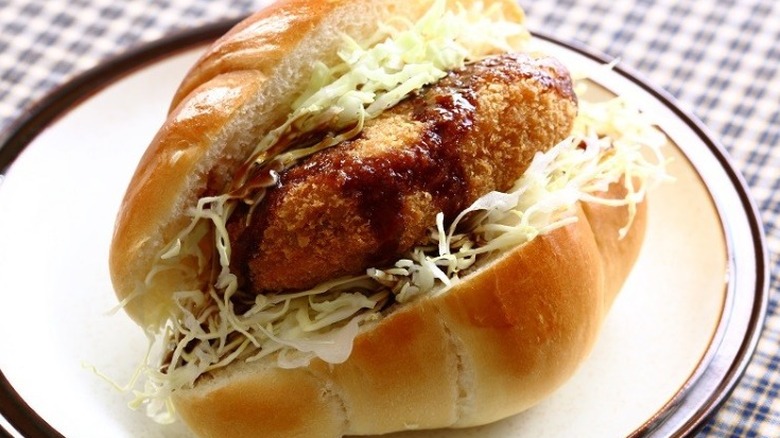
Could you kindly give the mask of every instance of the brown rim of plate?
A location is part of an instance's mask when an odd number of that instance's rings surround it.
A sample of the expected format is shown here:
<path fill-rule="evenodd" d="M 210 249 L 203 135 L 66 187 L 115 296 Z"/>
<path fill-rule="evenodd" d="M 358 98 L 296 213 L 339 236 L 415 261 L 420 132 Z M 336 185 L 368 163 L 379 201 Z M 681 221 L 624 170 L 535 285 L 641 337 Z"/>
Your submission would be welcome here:
<path fill-rule="evenodd" d="M 749 195 L 746 182 L 730 163 L 724 147 L 714 140 L 700 121 L 680 109 L 671 95 L 641 79 L 639 74 L 620 64 L 612 69 L 658 100 L 684 122 L 708 148 L 728 176 L 743 207 L 753 240 L 755 268 L 755 282 L 752 293 L 737 293 L 735 282 L 728 282 L 723 312 L 709 347 L 691 376 L 662 408 L 631 434 L 632 437 L 657 436 L 688 436 L 701 428 L 710 414 L 724 402 L 736 386 L 755 351 L 764 321 L 768 299 L 769 277 L 766 241 L 757 208 Z M 104 62 L 56 88 L 28 109 L 0 135 L 0 177 L 26 147 L 47 127 L 84 100 L 131 73 L 167 57 L 209 42 L 219 37 L 240 21 L 242 17 L 221 21 L 172 34 L 156 41 L 137 47 Z M 63 436 L 43 419 L 23 400 L 0 370 L 0 413 L 17 432 L 28 438 L 51 438 Z M 533 32 L 535 37 L 562 46 L 599 63 L 610 63 L 611 59 L 576 42 L 565 42 L 545 33 Z M 734 314 L 735 300 L 749 300 L 750 313 Z M 734 256 L 732 248 L 727 245 L 729 268 L 733 268 Z M 738 346 L 735 353 L 724 352 L 724 342 L 732 347 Z M 747 326 L 745 331 L 735 332 L 734 327 Z M 0 435 L 10 434 L 0 426 Z M 727 366 L 712 366 L 716 361 Z"/>

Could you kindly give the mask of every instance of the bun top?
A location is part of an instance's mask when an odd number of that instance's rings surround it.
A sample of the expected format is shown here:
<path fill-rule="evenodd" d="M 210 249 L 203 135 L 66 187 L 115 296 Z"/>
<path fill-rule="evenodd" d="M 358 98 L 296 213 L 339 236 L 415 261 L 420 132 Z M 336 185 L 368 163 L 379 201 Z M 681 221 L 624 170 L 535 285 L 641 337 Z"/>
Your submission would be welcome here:
<path fill-rule="evenodd" d="M 432 0 L 409 2 L 394 0 L 282 0 L 247 18 L 210 46 L 185 77 L 173 99 L 169 115 L 143 156 L 130 182 L 118 215 L 110 252 L 109 264 L 115 291 L 130 316 L 142 327 L 159 328 L 175 308 L 171 295 L 175 291 L 202 289 L 204 279 L 170 267 L 158 267 L 156 263 L 167 247 L 192 220 L 186 214 L 204 194 L 219 194 L 266 133 L 284 122 L 294 101 L 306 90 L 317 63 L 331 65 L 338 60 L 338 51 L 346 36 L 358 42 L 365 42 L 378 32 L 378 23 L 419 20 L 436 2 Z M 450 10 L 499 7 L 506 22 L 522 23 L 525 15 L 512 0 L 482 1 L 462 0 L 445 2 Z M 181 264 L 194 267 L 207 261 L 191 258 L 182 260 Z"/>
<path fill-rule="evenodd" d="M 416 20 L 429 10 L 436 0 L 420 0 L 411 2 L 398 0 L 280 0 L 244 19 L 211 45 L 184 78 L 172 101 L 171 110 L 196 88 L 217 76 L 229 72 L 247 70 L 255 71 L 265 78 L 280 75 L 279 63 L 295 52 L 299 55 L 287 64 L 288 72 L 296 76 L 310 69 L 314 62 L 321 61 L 327 64 L 337 59 L 336 49 L 341 41 L 339 34 L 346 34 L 358 41 L 367 39 L 376 31 L 378 23 L 401 19 Z M 506 0 L 446 0 L 449 9 L 461 7 L 471 8 L 475 5 L 484 3 L 485 8 L 499 4 L 507 21 L 518 23 L 524 22 L 524 13 L 515 2 Z"/>

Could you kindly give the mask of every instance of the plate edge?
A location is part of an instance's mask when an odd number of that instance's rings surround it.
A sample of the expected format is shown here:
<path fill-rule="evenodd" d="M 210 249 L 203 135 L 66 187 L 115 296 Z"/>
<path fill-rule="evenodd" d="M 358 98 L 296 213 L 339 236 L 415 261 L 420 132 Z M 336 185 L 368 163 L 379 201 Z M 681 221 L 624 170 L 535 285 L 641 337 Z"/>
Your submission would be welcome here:
<path fill-rule="evenodd" d="M 241 20 L 244 16 L 223 20 L 178 32 L 139 46 L 106 60 L 52 90 L 25 111 L 0 134 L 0 177 L 33 139 L 76 104 L 132 72 L 158 60 L 216 39 Z M 682 110 L 673 97 L 663 90 L 652 86 L 637 73 L 622 64 L 615 67 L 616 71 L 656 98 L 688 125 L 709 148 L 732 181 L 746 212 L 752 235 L 758 238 L 754 245 L 757 266 L 755 296 L 758 306 L 754 306 L 748 325 L 748 333 L 723 381 L 714 395 L 708 399 L 709 403 L 684 425 L 682 432 L 689 433 L 701 427 L 709 415 L 723 403 L 736 386 L 756 348 L 766 315 L 769 279 L 766 240 L 757 207 L 749 194 L 748 187 L 742 176 L 730 163 L 726 149 L 716 141 L 698 118 Z M 8 395 L 6 399 L 0 398 L 0 413 L 26 437 L 59 437 L 63 436 L 35 413 L 13 388 L 0 369 L 0 395 Z M 577 42 L 567 42 L 541 32 L 533 31 L 534 36 L 562 46 L 599 62 L 607 63 L 611 59 Z M 646 423 L 631 435 L 638 436 L 650 434 L 658 425 Z M 664 408 L 677 409 L 677 395 Z M 689 387 L 685 384 L 680 391 L 688 391 Z M 15 400 L 17 404 L 6 403 L 7 399 Z M 691 377 L 698 374 L 698 366 Z"/>

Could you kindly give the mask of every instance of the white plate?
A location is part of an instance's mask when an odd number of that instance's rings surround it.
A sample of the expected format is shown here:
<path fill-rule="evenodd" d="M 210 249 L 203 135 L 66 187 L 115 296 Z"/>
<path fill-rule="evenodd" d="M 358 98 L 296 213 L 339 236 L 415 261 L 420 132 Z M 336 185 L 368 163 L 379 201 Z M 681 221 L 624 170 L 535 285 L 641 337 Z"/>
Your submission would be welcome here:
<path fill-rule="evenodd" d="M 6 418 L 5 427 L 27 436 L 110 437 L 189 436 L 183 425 L 161 426 L 125 406 L 128 399 L 90 371 L 92 365 L 120 383 L 129 379 L 147 344 L 143 333 L 123 314 L 106 314 L 116 304 L 109 278 L 107 259 L 115 214 L 135 165 L 162 121 L 173 91 L 206 42 L 228 28 L 228 22 L 161 41 L 91 71 L 51 95 L 16 125 L 1 142 L 0 168 L 10 164 L 0 188 L 0 325 L 3 350 L 0 354 L 0 411 Z M 668 98 L 620 67 L 612 71 L 595 68 L 605 61 L 581 48 L 542 37 L 542 45 L 569 64 L 593 69 L 593 80 L 606 88 L 592 90 L 593 95 L 622 94 L 655 118 L 672 141 L 666 152 L 674 160 L 670 168 L 677 181 L 652 193 L 647 239 L 635 269 L 609 315 L 596 348 L 571 381 L 542 404 L 518 416 L 476 429 L 397 433 L 393 438 L 454 437 L 579 436 L 672 435 L 693 430 L 719 405 L 735 385 L 756 345 L 767 296 L 766 251 L 757 215 L 740 178 L 730 166 L 721 148 Z"/>

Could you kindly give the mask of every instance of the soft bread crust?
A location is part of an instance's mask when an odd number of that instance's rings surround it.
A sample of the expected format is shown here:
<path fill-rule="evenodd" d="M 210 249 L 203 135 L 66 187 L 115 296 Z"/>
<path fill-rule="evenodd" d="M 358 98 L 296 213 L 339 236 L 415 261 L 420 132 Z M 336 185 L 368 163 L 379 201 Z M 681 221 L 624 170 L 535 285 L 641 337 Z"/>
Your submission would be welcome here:
<path fill-rule="evenodd" d="M 167 271 L 155 276 L 153 284 L 145 284 L 146 277 L 165 246 L 190 221 L 185 214 L 209 188 L 218 190 L 223 188 L 263 135 L 284 120 L 292 103 L 306 87 L 315 61 L 334 62 L 343 33 L 359 41 L 373 34 L 378 23 L 390 17 L 402 17 L 415 22 L 431 7 L 433 0 L 406 2 L 398 0 L 282 0 L 244 20 L 209 48 L 184 79 L 174 98 L 169 116 L 149 146 L 129 184 L 117 218 L 109 261 L 113 285 L 119 300 L 128 300 L 124 310 L 142 327 L 158 328 L 175 308 L 170 294 L 177 290 L 200 289 L 199 285 L 185 283 L 178 271 Z M 523 13 L 511 0 L 492 0 L 485 4 L 501 3 L 508 18 L 522 23 Z M 459 0 L 460 4 L 468 7 L 477 0 Z"/>
<path fill-rule="evenodd" d="M 201 163 L 209 160 L 216 138 L 225 143 L 239 140 L 240 132 L 226 132 L 224 126 L 242 115 L 241 109 L 260 86 L 262 78 L 250 71 L 228 73 L 215 78 L 193 91 L 189 97 L 171 113 L 143 156 L 128 187 L 117 217 L 110 253 L 109 264 L 114 288 L 120 300 L 130 297 L 136 291 L 144 291 L 142 295 L 134 297 L 124 307 L 128 314 L 143 327 L 159 325 L 168 314 L 171 305 L 170 294 L 171 290 L 183 290 L 196 286 L 181 284 L 181 278 L 175 274 L 157 276 L 158 283 L 152 288 L 145 288 L 145 278 L 163 245 L 175 236 L 178 230 L 186 226 L 189 221 L 184 211 L 196 188 L 205 177 Z"/>
<path fill-rule="evenodd" d="M 315 359 L 308 367 L 291 370 L 276 369 L 271 362 L 231 364 L 227 369 L 202 379 L 195 388 L 177 391 L 173 398 L 179 413 L 198 435 L 206 437 L 287 437 L 291 436 L 338 437 L 347 434 L 379 434 L 407 429 L 474 426 L 502 419 L 533 406 L 568 379 L 592 348 L 605 315 L 637 257 L 643 239 L 646 222 L 646 206 L 641 203 L 628 233 L 622 240 L 616 234 L 628 221 L 627 208 L 585 204 L 577 207 L 578 221 L 545 234 L 483 266 L 441 295 L 405 305 L 373 325 L 364 328 L 355 341 L 352 354 L 344 364 L 330 365 Z M 614 183 L 606 197 L 624 196 L 624 186 Z"/>
<path fill-rule="evenodd" d="M 195 388 L 178 390 L 173 397 L 179 413 L 195 432 L 204 437 L 337 437 L 346 434 L 376 434 L 411 428 L 464 427 L 490 422 L 529 408 L 561 384 L 589 352 L 605 314 L 637 254 L 644 230 L 644 207 L 640 208 L 626 239 L 613 238 L 627 218 L 625 209 L 586 205 L 578 209 L 579 221 L 540 237 L 481 268 L 442 295 L 413 303 L 362 329 L 349 360 L 336 366 L 315 359 L 309 367 L 287 370 L 277 368 L 273 360 L 250 363 L 237 362 L 199 380 Z M 305 87 L 314 62 L 334 60 L 341 32 L 356 38 L 373 33 L 377 21 L 394 14 L 416 20 L 432 3 L 382 0 L 287 0 L 255 14 L 209 48 L 183 82 L 174 99 L 169 117 L 150 145 L 130 183 L 118 217 L 110 258 L 111 275 L 119 299 L 135 297 L 124 306 L 131 317 L 143 327 L 158 327 L 172 311 L 172 291 L 201 288 L 199 284 L 186 284 L 174 270 L 157 276 L 149 288 L 144 280 L 164 247 L 188 221 L 185 213 L 207 189 L 221 188 L 261 136 L 285 117 L 291 103 Z M 505 9 L 522 22 L 522 14 L 512 1 L 504 0 Z"/>

